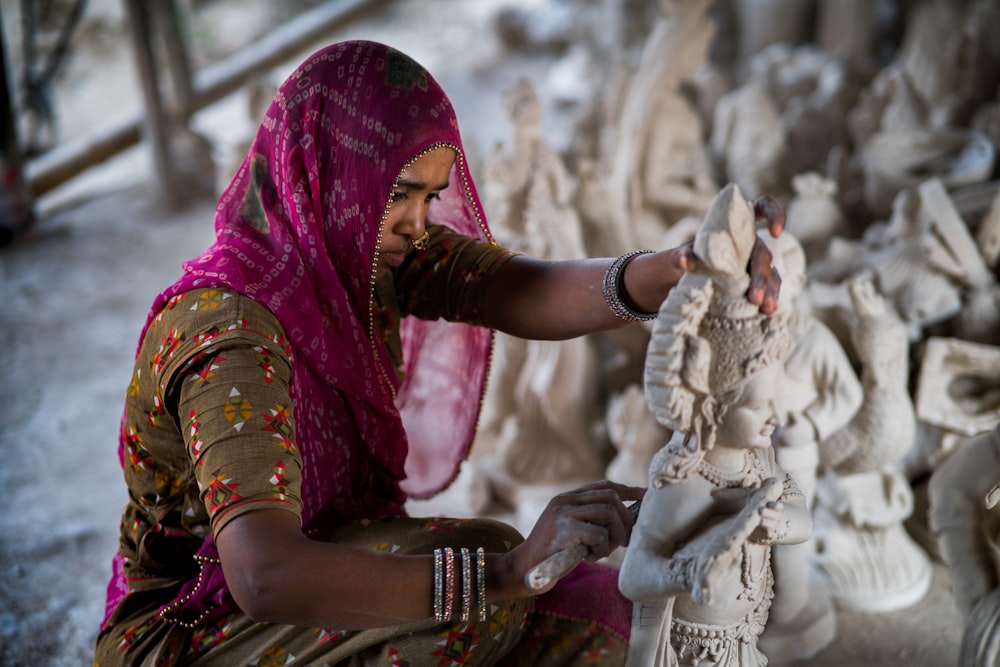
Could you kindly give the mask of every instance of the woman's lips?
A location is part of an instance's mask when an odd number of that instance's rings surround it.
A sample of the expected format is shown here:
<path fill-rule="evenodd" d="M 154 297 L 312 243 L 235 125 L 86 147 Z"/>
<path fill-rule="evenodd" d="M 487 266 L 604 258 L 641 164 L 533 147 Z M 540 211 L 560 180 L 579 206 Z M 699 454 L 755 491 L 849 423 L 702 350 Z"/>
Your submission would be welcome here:
<path fill-rule="evenodd" d="M 397 267 L 401 265 L 405 259 L 406 253 L 401 251 L 383 251 L 380 255 L 385 264 L 391 267 Z"/>

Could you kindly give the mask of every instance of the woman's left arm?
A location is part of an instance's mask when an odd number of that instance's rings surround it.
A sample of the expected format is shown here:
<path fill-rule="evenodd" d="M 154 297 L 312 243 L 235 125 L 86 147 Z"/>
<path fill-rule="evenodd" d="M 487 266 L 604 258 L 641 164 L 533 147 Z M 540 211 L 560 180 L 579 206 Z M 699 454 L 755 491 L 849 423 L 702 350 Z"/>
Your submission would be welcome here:
<path fill-rule="evenodd" d="M 483 307 L 484 320 L 487 325 L 512 335 L 530 339 L 560 340 L 622 326 L 628 322 L 614 313 L 608 305 L 604 291 L 605 275 L 615 260 L 607 258 L 558 261 L 546 261 L 517 256 L 505 262 L 499 269 L 487 289 Z M 690 243 L 680 247 L 636 256 L 622 269 L 618 294 L 628 308 L 639 313 L 656 313 L 669 292 L 678 282 L 685 271 L 694 269 L 696 260 Z M 771 254 L 764 243 L 758 239 L 753 251 L 748 269 L 751 279 L 747 297 L 767 315 L 776 309 L 780 278 L 771 263 Z M 783 210 L 773 198 L 763 197 L 754 202 L 757 218 L 765 220 L 772 236 L 780 236 L 785 220 Z"/>

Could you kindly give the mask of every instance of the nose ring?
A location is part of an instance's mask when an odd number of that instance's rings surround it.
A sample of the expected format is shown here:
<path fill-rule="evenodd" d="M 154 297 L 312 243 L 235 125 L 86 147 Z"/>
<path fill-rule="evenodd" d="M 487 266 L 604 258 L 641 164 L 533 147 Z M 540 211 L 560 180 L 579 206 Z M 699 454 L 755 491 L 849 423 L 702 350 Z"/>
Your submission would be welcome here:
<path fill-rule="evenodd" d="M 416 249 L 421 251 L 425 250 L 428 246 L 429 238 L 429 231 L 425 230 L 423 234 L 417 238 L 410 241 L 411 245 Z"/>

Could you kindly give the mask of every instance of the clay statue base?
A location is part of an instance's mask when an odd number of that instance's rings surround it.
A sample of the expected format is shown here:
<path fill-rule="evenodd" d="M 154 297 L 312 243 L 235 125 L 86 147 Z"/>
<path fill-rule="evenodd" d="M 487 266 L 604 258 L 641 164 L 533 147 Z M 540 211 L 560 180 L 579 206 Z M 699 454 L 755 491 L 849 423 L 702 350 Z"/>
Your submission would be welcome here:
<path fill-rule="evenodd" d="M 878 527 L 867 526 L 860 529 L 838 518 L 820 506 L 814 513 L 815 536 L 817 551 L 816 565 L 820 578 L 833 597 L 835 605 L 842 610 L 881 613 L 909 607 L 924 597 L 931 585 L 932 571 L 930 560 L 899 523 Z"/>
<path fill-rule="evenodd" d="M 981 598 L 970 614 L 962 641 L 958 667 L 984 667 L 1000 664 L 1000 589 L 994 589 Z"/>
<path fill-rule="evenodd" d="M 831 596 L 826 589 L 811 585 L 809 606 L 791 623 L 786 623 L 779 627 L 772 624 L 765 626 L 764 632 L 758 639 L 758 646 L 768 658 L 770 665 L 782 665 L 809 659 L 817 655 L 835 640 L 837 632 L 837 623 L 836 612 Z"/>

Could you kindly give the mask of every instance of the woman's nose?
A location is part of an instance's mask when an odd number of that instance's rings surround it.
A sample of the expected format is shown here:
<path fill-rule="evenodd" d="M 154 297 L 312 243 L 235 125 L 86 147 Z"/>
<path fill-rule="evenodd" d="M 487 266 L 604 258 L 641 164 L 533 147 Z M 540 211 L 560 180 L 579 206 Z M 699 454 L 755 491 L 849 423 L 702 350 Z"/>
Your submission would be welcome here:
<path fill-rule="evenodd" d="M 415 204 L 407 207 L 395 229 L 396 232 L 413 238 L 418 238 L 425 230 L 426 212 L 426 206 Z"/>

